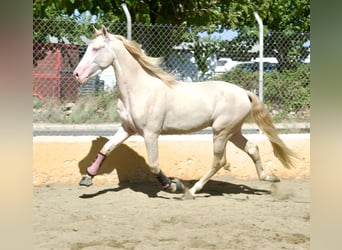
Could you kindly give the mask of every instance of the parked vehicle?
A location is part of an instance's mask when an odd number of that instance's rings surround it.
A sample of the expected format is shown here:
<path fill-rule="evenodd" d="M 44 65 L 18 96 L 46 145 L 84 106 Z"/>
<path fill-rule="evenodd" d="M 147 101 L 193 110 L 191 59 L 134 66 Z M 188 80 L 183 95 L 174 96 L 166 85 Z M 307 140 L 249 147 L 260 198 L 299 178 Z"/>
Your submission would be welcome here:
<path fill-rule="evenodd" d="M 230 58 L 220 58 L 217 62 L 217 64 L 215 68 L 215 73 L 223 73 L 229 71 L 233 69 L 238 65 L 244 62 L 236 61 L 235 61 Z"/>
<path fill-rule="evenodd" d="M 237 67 L 243 70 L 251 71 L 256 72 L 254 71 L 259 71 L 259 62 L 248 62 L 240 65 Z M 263 71 L 266 72 L 270 72 L 277 69 L 277 63 L 263 62 Z"/>
<path fill-rule="evenodd" d="M 278 62 L 277 58 L 273 57 L 263 57 L 262 61 L 264 62 L 262 63 L 268 63 L 277 64 Z M 260 62 L 260 58 L 258 56 L 257 58 L 250 60 L 253 62 Z"/>

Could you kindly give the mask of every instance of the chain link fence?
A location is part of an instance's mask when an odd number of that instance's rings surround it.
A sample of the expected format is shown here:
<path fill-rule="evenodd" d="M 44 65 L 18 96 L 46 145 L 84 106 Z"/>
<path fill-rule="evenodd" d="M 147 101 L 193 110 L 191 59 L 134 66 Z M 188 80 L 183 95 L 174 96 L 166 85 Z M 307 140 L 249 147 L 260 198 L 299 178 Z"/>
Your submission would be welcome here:
<path fill-rule="evenodd" d="M 85 52 L 88 42 L 92 35 L 92 24 L 61 20 L 47 20 L 33 19 L 33 120 L 35 124 L 47 124 L 88 124 L 111 123 L 120 121 L 116 115 L 116 104 L 117 92 L 115 78 L 113 70 L 109 68 L 89 81 L 86 85 L 79 86 L 74 79 L 72 73 Z M 166 25 L 151 25 L 132 23 L 132 39 L 138 42 L 146 53 L 151 56 L 164 58 L 163 67 L 169 72 L 174 74 L 178 79 L 186 82 L 210 80 L 224 80 L 241 86 L 258 94 L 259 81 L 258 32 L 226 32 L 221 35 L 217 33 L 208 35 L 208 31 L 200 27 L 193 27 Z M 309 122 L 310 116 L 310 42 L 309 34 L 305 33 L 277 32 L 266 32 L 264 38 L 264 80 L 263 99 L 275 122 Z M 113 23 L 104 23 L 109 32 L 126 36 L 126 23 Z"/>

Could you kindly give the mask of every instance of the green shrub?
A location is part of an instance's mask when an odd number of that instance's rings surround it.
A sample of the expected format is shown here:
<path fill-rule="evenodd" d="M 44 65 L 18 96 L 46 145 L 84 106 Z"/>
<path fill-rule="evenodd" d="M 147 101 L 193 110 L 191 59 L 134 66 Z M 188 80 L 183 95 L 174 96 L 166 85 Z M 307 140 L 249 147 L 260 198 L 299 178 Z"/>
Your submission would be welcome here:
<path fill-rule="evenodd" d="M 263 99 L 266 106 L 275 120 L 280 121 L 286 119 L 291 119 L 292 116 L 298 112 L 307 111 L 310 109 L 310 66 L 306 64 L 301 64 L 296 69 L 286 70 L 280 72 L 276 70 L 269 72 L 264 72 L 263 82 L 264 86 L 263 92 L 264 94 Z M 259 73 L 245 70 L 238 67 L 236 69 L 217 76 L 213 79 L 221 80 L 233 83 L 253 92 L 257 92 L 259 88 Z"/>
<path fill-rule="evenodd" d="M 74 107 L 72 108 L 72 112 L 68 118 L 71 123 L 97 123 L 110 122 L 114 122 L 118 121 L 117 112 L 116 113 L 117 93 L 115 92 L 101 92 L 96 95 L 89 95 L 82 97 L 76 102 Z"/>
<path fill-rule="evenodd" d="M 118 122 L 119 120 L 116 109 L 118 94 L 116 90 L 109 92 L 102 92 L 95 94 L 97 95 L 92 94 L 79 97 L 73 104 L 67 101 L 45 98 L 42 100 L 38 100 L 34 99 L 33 104 L 33 122 L 60 123 L 71 123 L 75 124 L 92 123 L 99 123 Z"/>

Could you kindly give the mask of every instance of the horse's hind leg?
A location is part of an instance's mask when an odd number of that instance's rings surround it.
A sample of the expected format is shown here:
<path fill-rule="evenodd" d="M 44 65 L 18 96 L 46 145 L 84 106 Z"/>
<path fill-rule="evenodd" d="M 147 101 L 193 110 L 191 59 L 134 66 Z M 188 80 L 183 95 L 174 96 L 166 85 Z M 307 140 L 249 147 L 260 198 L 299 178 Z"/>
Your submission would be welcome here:
<path fill-rule="evenodd" d="M 209 180 L 212 176 L 216 174 L 218 170 L 226 165 L 226 146 L 229 136 L 227 132 L 226 131 L 216 132 L 214 131 L 213 151 L 214 157 L 213 155 L 212 167 L 200 180 L 196 182 L 194 186 L 189 190 L 190 194 L 194 197 L 195 193 L 201 190 L 203 187 Z"/>
<path fill-rule="evenodd" d="M 248 154 L 253 161 L 255 165 L 257 172 L 259 180 L 274 182 L 276 182 L 280 181 L 278 177 L 276 175 L 272 174 L 266 174 L 262 166 L 261 158 L 260 155 L 259 150 L 257 145 L 247 140 L 241 133 L 241 131 L 235 133 L 230 139 L 231 142 L 239 148 Z"/>

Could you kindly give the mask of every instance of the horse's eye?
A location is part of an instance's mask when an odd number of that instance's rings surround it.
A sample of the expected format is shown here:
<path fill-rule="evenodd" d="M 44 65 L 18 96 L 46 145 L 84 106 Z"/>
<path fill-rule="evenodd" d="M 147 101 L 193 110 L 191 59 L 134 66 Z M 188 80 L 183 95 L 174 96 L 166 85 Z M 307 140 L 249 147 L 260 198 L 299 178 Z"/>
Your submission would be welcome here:
<path fill-rule="evenodd" d="M 93 46 L 92 49 L 93 51 L 97 51 L 104 47 L 104 45 L 100 45 L 98 46 Z"/>

